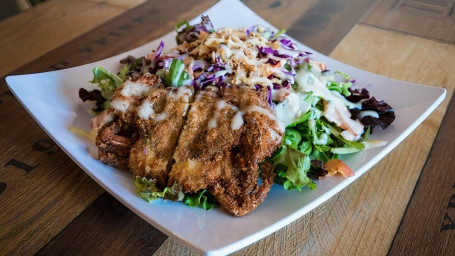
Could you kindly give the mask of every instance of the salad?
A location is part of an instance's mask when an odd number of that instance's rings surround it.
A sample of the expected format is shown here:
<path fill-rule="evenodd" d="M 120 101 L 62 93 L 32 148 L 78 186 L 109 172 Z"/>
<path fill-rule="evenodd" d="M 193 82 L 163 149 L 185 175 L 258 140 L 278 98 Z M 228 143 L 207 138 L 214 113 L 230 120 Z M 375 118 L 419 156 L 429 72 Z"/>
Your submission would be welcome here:
<path fill-rule="evenodd" d="M 265 166 L 272 166 L 274 182 L 289 190 L 316 189 L 315 180 L 321 177 L 342 174 L 345 178 L 355 174 L 339 157 L 341 156 L 384 145 L 384 141 L 371 140 L 369 136 L 376 128 L 386 129 L 395 119 L 394 110 L 390 105 L 371 96 L 365 88 L 355 88 L 355 79 L 348 74 L 338 71 L 332 71 L 323 63 L 312 58 L 312 53 L 300 49 L 280 31 L 273 31 L 259 25 L 241 29 L 224 28 L 215 30 L 208 17 L 202 16 L 201 23 L 192 25 L 185 21 L 176 25 L 176 34 L 177 47 L 164 51 L 164 41 L 148 55 L 137 58 L 130 56 L 122 60 L 123 68 L 116 73 L 97 66 L 93 70 L 93 83 L 100 87 L 91 91 L 81 88 L 78 94 L 82 100 L 95 102 L 95 116 L 92 122 L 91 138 L 98 143 L 101 131 L 106 124 L 112 123 L 116 116 L 124 116 L 125 120 L 130 120 L 127 110 L 119 112 L 125 105 L 125 88 L 133 88 L 132 80 L 151 84 L 150 76 L 156 77 L 162 87 L 178 89 L 190 95 L 189 88 L 197 95 L 212 88 L 223 92 L 232 87 L 239 87 L 264 94 L 267 106 L 253 109 L 272 120 L 275 116 L 273 132 L 270 128 L 269 140 L 277 140 L 276 150 L 264 155 L 255 175 L 265 171 Z M 139 196 L 148 201 L 164 198 L 183 202 L 188 205 L 211 209 L 219 202 L 228 211 L 211 183 L 202 189 L 182 189 L 179 183 L 160 183 L 153 177 L 136 175 L 135 180 Z M 121 121 L 125 128 L 121 133 L 130 139 L 128 148 L 117 156 L 128 155 L 139 135 L 128 121 Z M 232 103 L 238 114 L 233 117 L 231 127 L 244 125 L 246 111 Z M 106 163 L 116 166 L 133 169 L 130 158 L 126 159 L 127 163 L 122 165 L 124 158 L 112 159 Z M 141 111 L 142 102 L 138 102 L 134 107 Z M 259 199 L 251 210 L 263 201 Z M 231 211 L 235 215 L 245 215 L 241 213 Z M 260 187 L 260 181 L 255 182 L 256 187 Z M 238 203 L 238 208 L 246 202 Z M 138 111 L 136 118 L 141 119 Z"/>

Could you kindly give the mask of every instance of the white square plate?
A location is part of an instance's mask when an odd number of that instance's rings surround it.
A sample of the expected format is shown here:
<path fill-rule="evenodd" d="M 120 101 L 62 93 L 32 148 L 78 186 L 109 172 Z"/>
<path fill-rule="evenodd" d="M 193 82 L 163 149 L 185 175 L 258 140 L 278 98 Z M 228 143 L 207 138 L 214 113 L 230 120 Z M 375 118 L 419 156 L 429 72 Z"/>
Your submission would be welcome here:
<path fill-rule="evenodd" d="M 305 189 L 301 192 L 284 190 L 281 186 L 274 185 L 264 203 L 249 215 L 242 217 L 234 217 L 218 209 L 207 211 L 197 208 L 190 208 L 180 203 L 158 200 L 150 204 L 137 197 L 133 178 L 131 174 L 105 165 L 89 156 L 86 146 L 89 142 L 69 132 L 68 127 L 72 125 L 89 131 L 88 123 L 91 117 L 88 113 L 89 106 L 78 98 L 79 87 L 94 88 L 89 82 L 92 77 L 91 68 L 99 65 L 113 71 L 120 70 L 119 60 L 127 55 L 142 56 L 156 48 L 161 40 L 165 41 L 167 49 L 175 45 L 174 37 L 176 33 L 172 32 L 161 38 L 135 49 L 101 61 L 78 67 L 51 72 L 6 77 L 9 88 L 39 124 L 72 159 L 107 191 L 142 218 L 166 234 L 177 239 L 197 252 L 214 255 L 231 253 L 268 235 L 302 216 L 331 197 L 357 179 L 401 142 L 407 136 L 442 102 L 446 95 L 446 89 L 424 86 L 386 78 L 348 66 L 316 52 L 302 44 L 298 44 L 299 48 L 313 52 L 313 57 L 326 63 L 329 69 L 343 71 L 355 77 L 359 87 L 366 87 L 376 98 L 384 100 L 394 107 L 397 119 L 385 132 L 377 128 L 372 138 L 389 141 L 386 146 L 350 155 L 343 160 L 354 170 L 355 176 L 346 179 L 332 178 L 317 182 L 318 188 L 313 191 Z M 258 24 L 270 27 L 272 26 L 238 1 L 222 0 L 204 13 L 209 16 L 216 28 L 225 27 L 248 27 Z M 192 23 L 200 20 L 199 15 Z"/>

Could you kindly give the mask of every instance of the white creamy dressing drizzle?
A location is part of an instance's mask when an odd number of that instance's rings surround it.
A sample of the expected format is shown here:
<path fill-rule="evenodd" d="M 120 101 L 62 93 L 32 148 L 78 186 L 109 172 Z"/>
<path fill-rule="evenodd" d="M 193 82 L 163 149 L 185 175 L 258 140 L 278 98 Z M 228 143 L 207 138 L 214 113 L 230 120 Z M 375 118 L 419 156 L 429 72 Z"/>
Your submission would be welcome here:
<path fill-rule="evenodd" d="M 144 100 L 142 104 L 139 107 L 137 111 L 138 111 L 138 117 L 142 119 L 147 119 L 151 116 L 156 114 L 152 104 L 149 100 Z"/>
<path fill-rule="evenodd" d="M 284 133 L 285 127 L 282 121 L 276 117 L 275 113 L 266 108 L 261 107 L 256 105 L 250 105 L 244 108 L 240 109 L 228 103 L 225 100 L 221 99 L 216 102 L 216 108 L 214 112 L 213 117 L 208 121 L 207 129 L 210 130 L 216 128 L 218 124 L 218 120 L 222 112 L 230 109 L 236 112 L 235 113 L 231 120 L 230 127 L 233 130 L 238 130 L 244 123 L 243 115 L 245 114 L 254 112 L 259 113 L 265 116 L 269 119 L 275 122 L 278 129 L 281 133 Z M 272 139 L 273 140 L 277 140 L 281 138 L 281 137 L 277 131 L 275 131 L 273 127 L 268 127 L 268 131 Z M 201 97 L 202 92 L 197 97 Z"/>
<path fill-rule="evenodd" d="M 116 110 L 123 113 L 127 112 L 133 102 L 137 101 L 147 96 L 150 91 L 153 87 L 145 83 L 135 82 L 127 80 L 122 86 L 116 94 L 119 93 L 121 97 L 117 97 L 114 93 L 114 97 L 111 103 L 111 107 Z"/>
<path fill-rule="evenodd" d="M 108 109 L 104 110 L 98 115 L 91 119 L 91 122 L 90 127 L 93 129 L 98 129 L 102 127 L 103 125 L 112 121 L 113 121 L 116 116 L 114 112 L 112 110 Z"/>
<path fill-rule="evenodd" d="M 379 118 L 379 114 L 375 111 L 371 110 L 364 110 L 366 111 L 361 111 L 359 115 L 359 119 L 361 119 L 367 116 L 373 117 L 375 118 Z"/>
<path fill-rule="evenodd" d="M 276 122 L 278 129 L 282 132 L 284 132 L 285 128 L 284 123 L 276 117 L 276 115 L 269 110 L 265 108 L 256 105 L 252 105 L 250 106 L 249 106 L 244 109 L 243 110 L 244 113 L 253 112 L 257 112 L 262 114 L 266 116 L 271 120 Z"/>
<path fill-rule="evenodd" d="M 142 103 L 137 110 L 137 114 L 139 118 L 144 119 L 148 119 L 152 120 L 156 122 L 160 122 L 168 117 L 165 112 L 157 113 L 156 112 L 153 105 L 154 105 L 149 99 L 145 99 Z M 169 98 L 175 100 L 182 100 L 187 103 L 194 90 L 192 86 L 181 86 L 181 87 L 173 89 L 169 92 Z M 186 113 L 186 111 L 190 104 L 186 104 L 186 108 L 184 112 Z"/>
<path fill-rule="evenodd" d="M 341 134 L 346 140 L 356 140 L 362 135 L 364 127 L 358 120 L 351 120 L 351 115 L 346 105 L 350 108 L 361 108 L 361 103 L 352 103 L 344 99 L 344 97 L 337 92 L 331 91 L 326 87 L 326 81 L 322 77 L 320 78 L 316 77 L 312 72 L 308 72 L 302 69 L 296 74 L 296 80 L 299 85 L 296 92 L 299 93 L 307 93 L 311 92 L 316 96 L 321 97 L 325 102 L 323 115 L 327 120 L 336 124 L 336 125 L 344 130 Z"/>
<path fill-rule="evenodd" d="M 274 141 L 282 138 L 280 136 L 274 129 L 270 128 L 268 128 L 268 132 L 270 133 L 272 140 L 274 140 Z"/>
<path fill-rule="evenodd" d="M 159 122 L 167 118 L 167 114 L 163 112 L 159 113 L 156 113 L 153 106 L 153 103 L 151 102 L 147 99 L 148 100 L 144 100 L 137 110 L 138 117 L 142 119 L 148 120 L 148 119 L 152 120 L 156 122 Z"/>
<path fill-rule="evenodd" d="M 222 111 L 227 108 L 227 109 L 231 109 L 235 111 L 237 111 L 237 107 L 234 106 L 228 103 L 224 100 L 221 99 L 216 102 L 216 109 L 212 118 L 209 120 L 207 129 L 210 130 L 216 128 L 217 124 L 217 120 L 219 117 Z"/>
<path fill-rule="evenodd" d="M 237 111 L 237 112 L 234 116 L 231 123 L 231 129 L 234 130 L 238 130 L 243 124 L 244 123 L 243 118 L 243 113 L 241 111 Z"/>
<path fill-rule="evenodd" d="M 190 96 L 193 94 L 194 90 L 193 86 L 188 85 L 184 85 L 177 88 L 173 88 L 170 92 L 169 97 L 173 98 L 174 99 L 180 99 L 183 95 L 184 99 L 184 100 L 188 101 Z"/>
<path fill-rule="evenodd" d="M 292 92 L 286 97 L 286 99 L 282 102 L 277 104 L 275 109 L 276 113 L 279 118 L 284 124 L 286 126 L 287 126 L 295 121 L 299 117 L 304 113 L 307 111 L 303 111 L 301 110 L 305 110 L 300 107 L 300 102 L 299 97 L 296 93 Z M 306 101 L 301 100 L 304 102 Z"/>
<path fill-rule="evenodd" d="M 281 133 L 284 133 L 285 127 L 284 123 L 279 119 L 278 119 L 274 113 L 267 109 L 256 105 L 251 105 L 247 107 L 240 110 L 237 110 L 236 114 L 234 115 L 231 121 L 231 128 L 232 130 L 236 130 L 240 128 L 244 123 L 243 116 L 244 114 L 254 112 L 259 113 L 266 116 L 268 118 L 273 121 L 277 124 L 277 127 Z M 282 137 L 271 127 L 270 127 L 267 129 L 271 136 L 272 140 L 276 140 Z"/>

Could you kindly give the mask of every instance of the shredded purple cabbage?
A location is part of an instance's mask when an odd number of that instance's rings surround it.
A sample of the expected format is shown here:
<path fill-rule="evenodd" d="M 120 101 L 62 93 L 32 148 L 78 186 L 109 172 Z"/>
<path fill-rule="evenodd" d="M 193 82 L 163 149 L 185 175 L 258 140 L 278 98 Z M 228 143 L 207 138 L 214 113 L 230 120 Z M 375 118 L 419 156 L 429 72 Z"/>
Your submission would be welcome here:
<path fill-rule="evenodd" d="M 276 57 L 287 59 L 292 59 L 292 57 L 288 55 L 282 54 L 281 54 L 276 50 L 269 47 L 263 47 L 257 46 L 258 52 L 258 56 L 259 58 L 263 58 L 267 56 L 269 54 L 271 54 Z"/>
<path fill-rule="evenodd" d="M 181 30 L 177 31 L 178 32 L 176 38 L 178 44 L 180 44 L 186 41 L 187 42 L 192 42 L 198 39 L 201 32 L 203 31 L 208 33 L 212 33 L 215 31 L 213 26 L 208 16 L 203 15 L 201 18 L 201 23 L 191 26 L 192 25 L 187 25 L 186 27 Z"/>
<path fill-rule="evenodd" d="M 158 59 L 161 55 L 163 51 L 164 47 L 164 41 L 161 41 L 160 44 L 157 49 L 155 53 L 155 59 Z"/>
<path fill-rule="evenodd" d="M 273 110 L 275 109 L 275 107 L 272 100 L 272 93 L 271 95 L 272 89 L 269 87 L 267 87 L 268 91 L 267 96 L 267 100 L 270 108 Z"/>
<path fill-rule="evenodd" d="M 282 86 L 281 85 L 277 83 L 273 83 L 273 88 L 274 90 L 278 90 L 282 88 Z"/>
<path fill-rule="evenodd" d="M 283 47 L 287 49 L 296 50 L 297 48 L 295 44 L 290 40 L 285 38 L 281 38 L 283 39 L 280 39 L 280 42 Z"/>
<path fill-rule="evenodd" d="M 207 62 L 203 60 L 195 60 L 193 63 L 192 70 L 195 71 L 203 71 L 206 67 L 207 66 Z"/>
<path fill-rule="evenodd" d="M 269 58 L 266 63 L 273 65 L 276 65 L 279 61 Z"/>
<path fill-rule="evenodd" d="M 194 26 L 194 32 L 198 33 L 198 34 L 202 31 L 209 33 L 213 33 L 215 30 L 212 23 L 211 22 L 208 16 L 206 16 L 202 15 L 201 19 L 201 23 Z"/>

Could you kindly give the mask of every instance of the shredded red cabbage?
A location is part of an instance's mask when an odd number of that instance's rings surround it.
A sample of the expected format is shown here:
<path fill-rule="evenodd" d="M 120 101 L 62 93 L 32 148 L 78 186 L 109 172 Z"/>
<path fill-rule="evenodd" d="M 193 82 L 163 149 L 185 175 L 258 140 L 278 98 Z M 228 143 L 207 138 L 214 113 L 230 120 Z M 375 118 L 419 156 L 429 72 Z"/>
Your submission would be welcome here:
<path fill-rule="evenodd" d="M 292 59 L 292 57 L 288 55 L 282 54 L 281 54 L 276 50 L 269 47 L 263 47 L 257 46 L 258 52 L 258 58 L 263 58 L 267 56 L 269 54 L 271 54 L 276 57 L 281 58 L 288 59 Z"/>
<path fill-rule="evenodd" d="M 287 49 L 296 50 L 297 48 L 295 44 L 290 40 L 285 38 L 281 38 L 283 39 L 280 39 L 280 42 L 283 47 Z"/>

